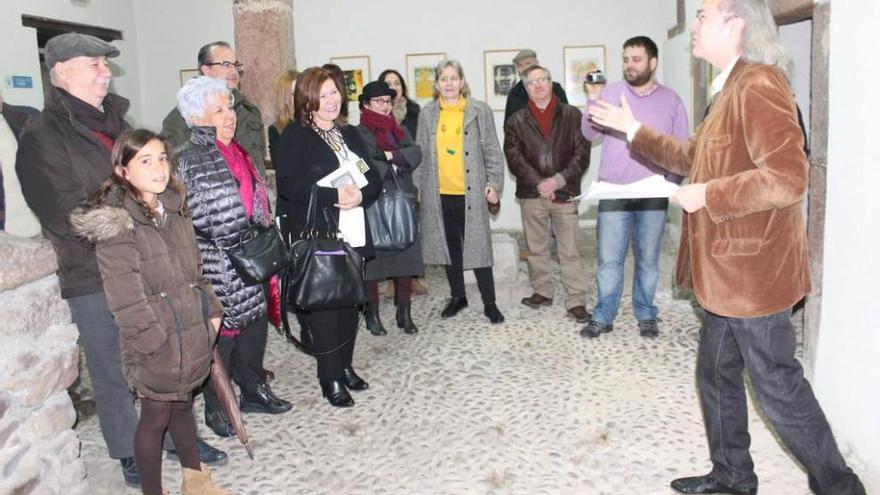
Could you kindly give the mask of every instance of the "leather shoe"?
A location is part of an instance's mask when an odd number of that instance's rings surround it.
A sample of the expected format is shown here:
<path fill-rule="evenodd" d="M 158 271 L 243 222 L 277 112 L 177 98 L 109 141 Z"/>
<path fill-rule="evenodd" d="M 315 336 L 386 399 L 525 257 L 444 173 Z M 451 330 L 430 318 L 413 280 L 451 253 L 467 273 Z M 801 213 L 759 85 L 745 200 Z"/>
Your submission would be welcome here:
<path fill-rule="evenodd" d="M 502 323 L 506 320 L 503 315 L 498 308 L 496 304 L 493 303 L 484 305 L 484 314 L 489 320 L 493 324 L 498 324 Z"/>
<path fill-rule="evenodd" d="M 591 319 L 580 331 L 580 337 L 594 338 L 598 337 L 603 333 L 607 333 L 613 330 L 613 324 L 603 325 L 596 321 Z"/>
<path fill-rule="evenodd" d="M 256 386 L 254 390 L 249 392 L 242 391 L 240 399 L 240 407 L 242 412 L 264 413 L 271 414 L 280 414 L 289 411 L 292 407 L 291 403 L 276 396 L 267 383 L 263 383 Z"/>
<path fill-rule="evenodd" d="M 592 316 L 586 309 L 584 305 L 580 305 L 571 308 L 567 310 L 567 316 L 574 319 L 579 323 L 586 323 L 590 320 Z"/>
<path fill-rule="evenodd" d="M 548 298 L 538 293 L 534 293 L 530 296 L 522 299 L 520 303 L 533 309 L 537 309 L 542 306 L 551 306 L 553 303 L 553 298 Z"/>
<path fill-rule="evenodd" d="M 322 395 L 327 398 L 328 402 L 335 407 L 352 407 L 355 403 L 345 386 L 341 380 L 334 380 L 330 381 L 321 381 Z"/>
<path fill-rule="evenodd" d="M 208 411 L 206 408 L 205 415 L 205 424 L 217 435 L 221 437 L 230 437 L 235 435 L 235 431 L 230 421 L 222 411 Z"/>
<path fill-rule="evenodd" d="M 441 313 L 441 318 L 449 318 L 454 316 L 469 305 L 466 297 L 453 297 L 444 308 Z"/>
<path fill-rule="evenodd" d="M 757 492 L 757 488 L 737 488 L 726 485 L 716 480 L 710 475 L 704 475 L 705 476 L 686 477 L 673 480 L 670 485 L 672 488 L 680 493 L 689 494 L 710 494 L 717 493 L 739 495 L 755 495 Z"/>
<path fill-rule="evenodd" d="M 356 374 L 352 367 L 350 366 L 343 369 L 343 382 L 348 390 L 357 391 L 361 391 L 369 388 L 369 384 Z"/>
<path fill-rule="evenodd" d="M 367 302 L 364 310 L 365 324 L 367 329 L 374 335 L 379 336 L 386 335 L 387 331 L 381 321 L 379 315 L 379 308 L 377 303 L 373 303 Z"/>
<path fill-rule="evenodd" d="M 210 466 L 217 466 L 226 464 L 228 461 L 228 457 L 225 452 L 212 446 L 199 437 L 196 437 L 196 446 L 198 455 L 200 462 Z M 172 460 L 179 460 L 179 457 L 174 449 L 167 450 L 167 459 Z"/>
<path fill-rule="evenodd" d="M 659 332 L 656 320 L 643 320 L 638 322 L 639 332 L 640 330 L 640 336 L 648 338 L 653 338 L 658 336 Z"/>
<path fill-rule="evenodd" d="M 141 483 L 138 470 L 133 457 L 120 458 L 122 472 L 125 484 L 130 487 L 138 489 L 141 487 Z"/>

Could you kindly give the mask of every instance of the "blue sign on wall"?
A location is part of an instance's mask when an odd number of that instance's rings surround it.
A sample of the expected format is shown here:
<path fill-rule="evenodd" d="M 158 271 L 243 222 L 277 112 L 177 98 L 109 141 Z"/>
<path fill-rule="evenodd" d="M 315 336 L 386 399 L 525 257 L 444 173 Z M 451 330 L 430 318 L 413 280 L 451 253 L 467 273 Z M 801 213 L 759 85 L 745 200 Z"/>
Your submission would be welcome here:
<path fill-rule="evenodd" d="M 13 75 L 7 79 L 7 85 L 12 88 L 30 89 L 33 88 L 33 79 L 31 76 Z"/>

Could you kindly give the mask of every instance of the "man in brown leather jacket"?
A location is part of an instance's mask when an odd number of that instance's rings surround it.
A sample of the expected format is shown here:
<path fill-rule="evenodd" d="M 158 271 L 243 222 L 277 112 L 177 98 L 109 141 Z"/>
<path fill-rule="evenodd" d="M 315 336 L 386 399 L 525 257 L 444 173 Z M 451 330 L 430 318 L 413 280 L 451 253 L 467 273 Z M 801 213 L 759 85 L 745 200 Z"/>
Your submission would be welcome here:
<path fill-rule="evenodd" d="M 522 76 L 529 99 L 528 107 L 516 112 L 506 123 L 504 149 L 510 171 L 516 178 L 516 197 L 520 199 L 524 233 L 529 253 L 528 265 L 533 294 L 522 300 L 522 304 L 536 309 L 553 303 L 554 287 L 550 251 L 550 228 L 555 236 L 561 272 L 561 281 L 566 293 L 565 305 L 569 316 L 582 323 L 588 321 L 590 316 L 585 307 L 587 278 L 578 249 L 579 232 L 577 206 L 569 199 L 580 194 L 580 181 L 589 164 L 590 144 L 580 132 L 581 111 L 563 102 L 553 93 L 551 76 L 546 68 L 536 65 L 525 70 Z"/>

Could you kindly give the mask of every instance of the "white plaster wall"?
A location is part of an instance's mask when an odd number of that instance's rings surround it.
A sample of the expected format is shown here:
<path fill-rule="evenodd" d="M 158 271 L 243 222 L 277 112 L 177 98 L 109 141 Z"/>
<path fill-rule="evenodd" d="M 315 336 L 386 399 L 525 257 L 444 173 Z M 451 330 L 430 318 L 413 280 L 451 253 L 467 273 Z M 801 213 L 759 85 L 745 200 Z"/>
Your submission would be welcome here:
<path fill-rule="evenodd" d="M 462 63 L 471 90 L 477 99 L 484 100 L 483 50 L 530 47 L 537 51 L 541 63 L 549 68 L 557 81 L 562 79 L 563 45 L 606 45 L 606 70 L 613 80 L 619 78 L 621 71 L 621 46 L 628 37 L 641 34 L 649 36 L 662 48 L 667 29 L 675 25 L 675 4 L 671 1 L 618 0 L 612 4 L 597 0 L 563 0 L 542 4 L 530 2 L 490 2 L 466 0 L 449 0 L 443 3 L 415 0 L 403 3 L 391 0 L 373 0 L 366 9 L 360 3 L 349 1 L 332 1 L 294 0 L 294 26 L 297 62 L 300 69 L 326 63 L 330 57 L 369 54 L 371 58 L 371 77 L 375 78 L 384 68 L 395 68 L 405 74 L 405 53 L 442 52 Z M 492 223 L 495 229 L 521 229 L 520 211 L 514 197 L 515 186 L 508 173 L 500 216 Z M 590 169 L 584 181 L 592 180 L 598 169 L 600 148 L 594 146 Z M 501 141 L 503 112 L 496 112 L 496 125 Z"/>
<path fill-rule="evenodd" d="M 57 20 L 85 24 L 123 31 L 123 40 L 112 42 L 121 52 L 119 57 L 112 59 L 114 78 L 112 91 L 129 98 L 132 104 L 129 113 L 129 122 L 139 123 L 141 115 L 141 85 L 139 73 L 140 63 L 138 58 L 137 39 L 131 1 L 107 0 L 92 0 L 86 3 L 56 0 L 2 0 L 2 14 L 0 18 L 0 88 L 7 103 L 28 105 L 43 108 L 43 92 L 40 71 L 36 29 L 22 27 L 21 14 L 45 17 Z M 34 82 L 34 89 L 14 89 L 6 87 L 5 77 L 13 74 L 31 76 Z"/>
<path fill-rule="evenodd" d="M 880 78 L 880 65 L 865 62 L 866 50 L 875 44 L 876 24 L 865 20 L 880 18 L 880 4 L 874 0 L 833 1 L 831 13 L 830 46 L 829 142 L 824 257 L 823 302 L 814 382 L 817 394 L 842 444 L 849 446 L 872 469 L 874 485 L 868 487 L 868 493 L 880 493 L 880 393 L 880 325 L 874 311 L 878 296 L 877 282 L 880 278 L 880 258 L 878 254 L 880 199 L 878 188 L 880 181 L 880 150 L 875 142 L 880 129 L 880 105 L 870 90 Z"/>
<path fill-rule="evenodd" d="M 199 48 L 209 42 L 223 40 L 234 46 L 234 27 L 232 7 L 233 0 L 130 0 L 133 5 L 134 20 L 138 28 L 138 44 L 141 68 L 140 74 L 143 90 L 141 100 L 143 104 L 142 125 L 159 131 L 163 119 L 176 104 L 176 95 L 181 86 L 179 73 L 181 69 L 197 69 L 197 55 Z"/>

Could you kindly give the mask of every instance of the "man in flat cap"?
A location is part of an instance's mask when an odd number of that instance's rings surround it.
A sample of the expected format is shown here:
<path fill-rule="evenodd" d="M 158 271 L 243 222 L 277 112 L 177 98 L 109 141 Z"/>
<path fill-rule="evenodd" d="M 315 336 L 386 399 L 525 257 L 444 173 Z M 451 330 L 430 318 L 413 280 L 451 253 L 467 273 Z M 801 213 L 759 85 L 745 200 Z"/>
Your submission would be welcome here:
<path fill-rule="evenodd" d="M 44 236 L 52 243 L 58 259 L 61 296 L 67 300 L 84 349 L 95 398 L 98 418 L 110 457 L 120 460 L 125 483 L 131 486 L 139 486 L 140 480 L 134 461 L 134 440 L 138 419 L 133 396 L 123 376 L 117 328 L 106 299 L 93 244 L 73 233 L 68 219 L 72 209 L 85 205 L 88 199 L 112 173 L 110 153 L 115 139 L 129 126 L 123 121 L 130 104 L 126 98 L 108 92 L 112 78 L 107 58 L 119 56 L 119 49 L 93 36 L 76 33 L 66 33 L 50 39 L 45 46 L 45 63 L 50 72 L 51 86 L 48 90 L 44 110 L 22 133 L 16 158 L 16 170 L 25 200 L 39 220 Z M 215 451 L 210 461 L 226 460 L 225 453 Z"/>
<path fill-rule="evenodd" d="M 504 121 L 505 125 L 512 115 L 518 111 L 527 107 L 529 103 L 529 96 L 521 80 L 525 71 L 529 68 L 533 66 L 539 65 L 535 51 L 531 49 L 524 49 L 519 51 L 512 61 L 516 66 L 516 70 L 520 77 L 520 81 L 515 84 L 508 94 L 505 110 Z M 567 104 L 568 102 L 565 91 L 559 83 L 553 81 L 552 86 L 552 93 L 563 103 Z"/>

